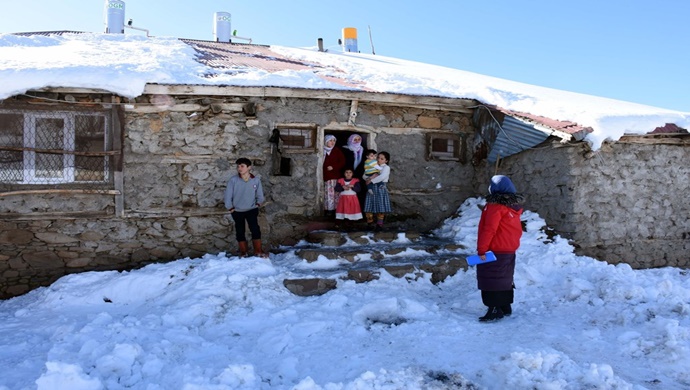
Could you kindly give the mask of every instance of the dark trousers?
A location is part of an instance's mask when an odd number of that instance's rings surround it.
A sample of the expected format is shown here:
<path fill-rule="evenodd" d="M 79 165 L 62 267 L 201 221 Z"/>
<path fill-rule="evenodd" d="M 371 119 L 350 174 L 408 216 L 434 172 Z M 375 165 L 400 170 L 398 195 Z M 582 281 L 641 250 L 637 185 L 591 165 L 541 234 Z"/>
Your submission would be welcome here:
<path fill-rule="evenodd" d="M 509 305 L 513 303 L 514 295 L 513 289 L 509 290 L 503 291 L 486 291 L 482 290 L 481 295 L 483 304 L 488 307 L 501 307 Z"/>
<path fill-rule="evenodd" d="M 261 233 L 258 222 L 258 215 L 259 209 L 255 208 L 250 210 L 241 212 L 239 211 L 234 211 L 231 215 L 235 223 L 236 234 L 236 238 L 238 242 L 246 241 L 245 222 L 249 227 L 253 239 L 261 239 Z"/>

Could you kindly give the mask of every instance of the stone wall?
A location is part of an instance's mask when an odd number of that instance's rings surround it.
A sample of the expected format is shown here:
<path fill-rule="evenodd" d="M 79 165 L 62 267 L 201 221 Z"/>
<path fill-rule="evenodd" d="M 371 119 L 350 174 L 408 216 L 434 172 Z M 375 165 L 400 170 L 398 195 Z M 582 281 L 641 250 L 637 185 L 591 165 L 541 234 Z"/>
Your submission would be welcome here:
<path fill-rule="evenodd" d="M 143 96 L 125 105 L 122 117 L 123 139 L 124 216 L 117 216 L 115 198 L 109 194 L 69 195 L 57 193 L 3 196 L 0 213 L 0 298 L 16 296 L 36 287 L 48 285 L 64 274 L 94 270 L 125 270 L 156 262 L 236 250 L 233 224 L 222 203 L 227 178 L 236 173 L 234 162 L 238 157 L 248 157 L 254 162 L 253 171 L 261 177 L 268 200 L 259 215 L 263 238 L 267 246 L 293 243 L 305 236 L 314 222 L 321 217 L 320 144 L 311 151 L 279 154 L 268 140 L 273 129 L 280 123 L 308 123 L 317 126 L 317 143 L 327 133 L 365 133 L 371 146 L 391 153 L 392 175 L 390 185 L 394 210 L 391 219 L 410 229 L 426 230 L 436 226 L 455 211 L 462 200 L 473 194 L 471 183 L 474 167 L 460 161 L 427 161 L 427 132 L 468 135 L 473 133 L 469 114 L 362 103 L 358 105 L 356 123 L 349 123 L 351 101 L 285 98 L 157 96 Z M 291 158 L 291 176 L 277 175 L 274 169 L 275 158 Z"/>
<path fill-rule="evenodd" d="M 187 257 L 196 258 L 206 253 L 219 253 L 227 249 L 231 236 L 230 220 L 222 215 L 211 216 L 205 215 L 156 218 L 114 218 L 68 219 L 59 218 L 36 220 L 10 220 L 0 221 L 0 297 L 5 298 L 22 294 L 36 287 L 49 285 L 60 277 L 72 273 L 97 270 L 127 270 L 155 262 Z"/>
<path fill-rule="evenodd" d="M 690 203 L 684 199 L 690 188 L 690 168 L 682 162 L 690 160 L 690 148 L 686 145 L 622 142 L 603 144 L 600 150 L 592 153 L 584 143 L 568 145 L 547 144 L 505 159 L 501 162 L 499 173 L 508 175 L 514 180 L 518 190 L 526 195 L 526 208 L 539 213 L 556 232 L 572 241 L 578 254 L 594 257 L 614 264 L 627 263 L 636 269 L 667 266 L 690 267 Z M 479 186 L 486 186 L 494 167 L 487 167 L 487 171 L 480 175 Z"/>

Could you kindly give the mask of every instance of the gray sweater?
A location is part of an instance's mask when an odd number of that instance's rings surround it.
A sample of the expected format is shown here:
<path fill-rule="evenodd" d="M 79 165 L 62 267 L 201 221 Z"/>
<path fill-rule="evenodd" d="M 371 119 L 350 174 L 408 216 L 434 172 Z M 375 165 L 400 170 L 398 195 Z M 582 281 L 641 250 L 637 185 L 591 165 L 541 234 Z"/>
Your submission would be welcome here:
<path fill-rule="evenodd" d="M 246 183 L 239 175 L 234 175 L 229 179 L 225 193 L 224 199 L 226 210 L 234 209 L 241 212 L 250 210 L 256 208 L 265 201 L 262 185 L 259 177 L 252 175 Z"/>

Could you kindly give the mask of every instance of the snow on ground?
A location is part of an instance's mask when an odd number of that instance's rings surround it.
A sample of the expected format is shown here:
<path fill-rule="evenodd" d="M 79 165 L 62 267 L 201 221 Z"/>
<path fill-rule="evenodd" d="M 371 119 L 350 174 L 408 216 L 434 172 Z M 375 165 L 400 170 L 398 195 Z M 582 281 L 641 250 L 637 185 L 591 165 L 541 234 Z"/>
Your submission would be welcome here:
<path fill-rule="evenodd" d="M 321 296 L 301 297 L 291 294 L 281 282 L 309 270 L 310 265 L 289 251 L 266 258 L 240 259 L 222 254 L 149 266 L 128 272 L 91 272 L 66 276 L 49 286 L 0 303 L 0 389 L 297 389 L 301 390 L 382 389 L 685 389 L 690 387 L 690 277 L 686 270 L 674 268 L 635 270 L 626 265 L 610 265 L 592 258 L 576 256 L 567 240 L 546 235 L 542 218 L 526 210 L 527 232 L 523 235 L 516 272 L 516 301 L 513 315 L 495 323 L 479 323 L 476 318 L 484 313 L 473 267 L 434 286 L 429 275 L 412 281 L 392 277 L 382 270 L 380 280 L 360 284 L 339 279 L 337 288 Z M 468 199 L 459 209 L 459 217 L 446 220 L 435 234 L 474 248 L 482 199 Z M 312 273 L 323 272 L 325 260 L 315 263 Z"/>

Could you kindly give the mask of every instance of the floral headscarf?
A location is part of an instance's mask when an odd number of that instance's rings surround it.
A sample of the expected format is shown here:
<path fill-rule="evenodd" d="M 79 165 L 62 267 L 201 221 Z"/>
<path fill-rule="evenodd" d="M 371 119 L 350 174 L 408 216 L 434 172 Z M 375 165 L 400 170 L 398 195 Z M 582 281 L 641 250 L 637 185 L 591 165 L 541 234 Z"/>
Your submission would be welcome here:
<path fill-rule="evenodd" d="M 361 143 L 362 137 L 358 134 L 353 134 L 348 138 L 347 145 L 348 149 L 353 150 L 354 158 L 354 167 L 356 168 L 360 163 L 362 159 L 363 149 Z M 359 141 L 355 142 L 355 138 L 359 138 Z"/>
<path fill-rule="evenodd" d="M 331 134 L 327 135 L 326 135 L 324 139 L 324 153 L 327 155 L 329 155 L 333 148 L 334 147 L 328 147 L 327 145 L 330 140 L 334 140 L 337 138 L 333 135 L 329 135 Z"/>

